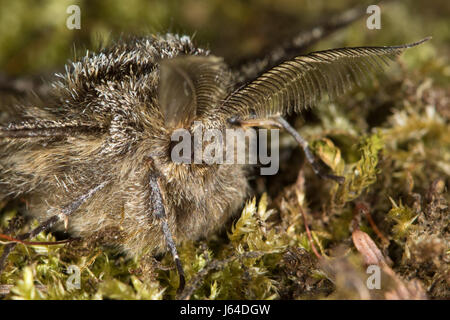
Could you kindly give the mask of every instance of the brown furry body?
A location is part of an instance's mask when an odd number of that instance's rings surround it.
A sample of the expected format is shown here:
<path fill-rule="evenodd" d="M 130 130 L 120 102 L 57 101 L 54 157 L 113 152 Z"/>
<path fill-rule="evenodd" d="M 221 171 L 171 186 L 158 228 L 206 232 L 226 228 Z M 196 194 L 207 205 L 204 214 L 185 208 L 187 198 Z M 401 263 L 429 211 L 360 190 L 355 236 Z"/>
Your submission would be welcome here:
<path fill-rule="evenodd" d="M 203 49 L 196 48 L 188 37 L 169 35 L 120 43 L 98 54 L 92 54 L 69 66 L 59 82 L 53 82 L 54 89 L 49 99 L 24 105 L 21 111 L 13 110 L 5 125 L 0 127 L 0 197 L 28 195 L 30 212 L 41 221 L 57 214 L 66 222 L 70 231 L 75 235 L 88 236 L 116 231 L 109 243 L 120 245 L 129 253 L 136 254 L 146 251 L 157 252 L 163 250 L 170 233 L 174 235 L 176 242 L 207 236 L 222 226 L 243 202 L 248 192 L 244 165 L 212 164 L 177 164 L 171 160 L 171 135 L 176 128 L 183 128 L 193 132 L 196 127 L 195 121 L 200 121 L 204 128 L 224 130 L 233 123 L 239 125 L 250 120 L 256 127 L 260 120 L 272 120 L 286 128 L 303 147 L 310 162 L 314 165 L 314 158 L 298 134 L 280 115 L 298 112 L 318 101 L 325 93 L 334 98 L 368 78 L 398 56 L 406 49 L 424 42 L 427 38 L 413 44 L 389 47 L 366 47 L 344 48 L 315 52 L 286 61 L 269 70 L 248 84 L 235 90 L 238 85 L 222 59 L 213 56 Z M 102 184 L 106 185 L 82 201 L 78 201 Z M 162 218 L 167 219 L 169 224 L 162 224 Z"/>
<path fill-rule="evenodd" d="M 72 65 L 55 85 L 51 99 L 23 107 L 20 116 L 15 113 L 15 123 L 19 123 L 22 130 L 30 121 L 30 127 L 49 128 L 60 127 L 63 134 L 52 137 L 39 137 L 20 139 L 0 139 L 0 197 L 26 195 L 29 200 L 29 212 L 42 221 L 53 215 L 102 182 L 109 181 L 108 185 L 83 204 L 68 220 L 68 229 L 73 235 L 85 236 L 117 230 L 116 243 L 107 243 L 119 245 L 129 253 L 136 254 L 146 251 L 158 252 L 166 248 L 159 220 L 153 217 L 148 185 L 148 173 L 157 172 L 162 178 L 161 189 L 170 228 L 177 242 L 206 236 L 220 228 L 244 201 L 248 189 L 243 165 L 210 166 L 175 164 L 170 161 L 170 139 L 171 131 L 166 128 L 157 97 L 159 76 L 157 60 L 183 55 L 207 56 L 209 52 L 194 47 L 189 37 L 168 36 L 137 40 L 130 43 L 121 43 L 99 54 L 89 55 Z M 230 88 L 230 75 L 224 67 L 220 92 L 211 98 L 210 110 L 200 110 L 195 120 L 206 121 L 213 127 L 223 130 L 225 121 L 217 121 L 214 103 L 224 99 Z"/>

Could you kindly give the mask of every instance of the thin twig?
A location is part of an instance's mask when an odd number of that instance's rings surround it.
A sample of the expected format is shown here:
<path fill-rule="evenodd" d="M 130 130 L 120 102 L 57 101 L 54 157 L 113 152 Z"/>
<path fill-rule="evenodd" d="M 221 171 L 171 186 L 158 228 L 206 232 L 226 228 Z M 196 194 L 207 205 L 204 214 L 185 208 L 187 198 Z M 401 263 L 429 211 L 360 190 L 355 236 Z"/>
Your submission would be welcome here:
<path fill-rule="evenodd" d="M 307 234 L 308 240 L 313 251 L 316 256 L 319 260 L 323 258 L 322 257 L 318 252 L 315 246 L 310 229 L 309 229 L 307 217 L 302 205 L 301 197 L 299 195 L 302 190 L 304 190 L 304 184 L 305 180 L 304 178 L 303 171 L 300 171 L 295 185 L 295 188 L 297 196 L 297 200 L 299 207 L 300 212 L 302 215 L 306 232 Z"/>
<path fill-rule="evenodd" d="M 74 238 L 58 241 L 50 241 L 46 242 L 38 241 L 29 241 L 17 239 L 13 237 L 4 234 L 0 234 L 0 239 L 3 239 L 9 242 L 6 243 L 19 243 L 25 245 L 56 245 L 63 244 L 74 241 L 75 240 L 79 238 Z"/>

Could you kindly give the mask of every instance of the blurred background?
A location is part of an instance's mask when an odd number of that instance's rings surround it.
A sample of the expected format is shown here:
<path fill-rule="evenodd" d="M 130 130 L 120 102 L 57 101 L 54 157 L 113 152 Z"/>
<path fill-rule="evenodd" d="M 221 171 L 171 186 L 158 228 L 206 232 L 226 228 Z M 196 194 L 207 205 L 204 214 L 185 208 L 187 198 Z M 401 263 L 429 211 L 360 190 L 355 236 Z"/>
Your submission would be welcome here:
<path fill-rule="evenodd" d="M 336 1 L 316 0 L 226 0 L 149 0 L 80 1 L 70 0 L 22 0 L 18 1 L 0 0 L 0 72 L 10 76 L 41 74 L 59 70 L 70 59 L 84 53 L 86 49 L 95 50 L 100 43 L 104 44 L 123 35 L 135 34 L 140 35 L 169 32 L 194 35 L 197 45 L 210 48 L 214 54 L 225 57 L 228 63 L 235 64 L 244 58 L 259 55 L 300 31 L 326 22 L 332 15 L 357 5 L 365 5 L 365 1 L 343 0 Z M 367 30 L 365 17 L 316 45 L 315 49 L 355 45 L 388 45 L 412 42 L 429 35 L 433 36 L 433 45 L 421 53 L 428 59 L 434 57 L 448 57 L 450 45 L 450 6 L 447 0 L 408 0 L 404 1 L 384 1 L 381 12 L 381 30 Z M 69 16 L 65 9 L 74 3 L 81 8 L 81 30 L 69 30 L 66 26 L 66 20 Z M 379 1 L 367 1 L 367 5 L 375 4 Z"/>

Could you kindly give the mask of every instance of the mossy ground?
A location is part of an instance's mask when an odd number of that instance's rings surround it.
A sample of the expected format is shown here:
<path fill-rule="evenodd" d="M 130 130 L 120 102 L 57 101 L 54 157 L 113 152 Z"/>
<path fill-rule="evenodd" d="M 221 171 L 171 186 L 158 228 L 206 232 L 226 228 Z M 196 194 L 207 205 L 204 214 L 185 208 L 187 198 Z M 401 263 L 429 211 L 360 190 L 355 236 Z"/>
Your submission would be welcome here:
<path fill-rule="evenodd" d="M 419 47 L 407 51 L 398 64 L 368 87 L 355 90 L 332 103 L 327 101 L 291 120 L 310 142 L 316 154 L 339 175 L 345 176 L 346 182 L 342 185 L 320 179 L 302 159 L 302 153 L 290 136 L 281 135 L 280 173 L 273 177 L 250 177 L 256 194 L 223 233 L 202 241 L 184 243 L 179 249 L 188 279 L 187 288 L 179 298 L 204 299 L 261 299 L 410 298 L 415 297 L 450 298 L 450 253 L 449 206 L 450 158 L 449 56 L 450 46 L 449 10 L 447 2 L 404 1 L 388 3 L 382 10 L 382 29 L 367 31 L 364 19 L 330 37 L 310 50 L 353 45 L 382 45 L 406 43 L 431 35 L 433 40 Z M 99 40 L 107 42 L 121 34 L 171 31 L 191 34 L 195 31 L 198 44 L 207 44 L 218 55 L 233 63 L 248 55 L 255 54 L 306 26 L 324 19 L 323 13 L 351 6 L 355 2 L 304 1 L 254 1 L 242 2 L 234 1 L 154 1 L 145 5 L 144 1 L 108 2 L 78 1 L 82 11 L 82 30 L 73 32 L 65 28 L 65 8 L 73 2 L 55 1 L 2 1 L 0 15 L 0 71 L 16 75 L 32 75 L 55 70 L 73 55 L 73 42 L 80 49 L 94 47 Z M 178 279 L 170 254 L 161 257 L 127 260 L 120 254 L 96 245 L 95 239 L 84 239 L 67 245 L 43 246 L 16 246 L 0 279 L 8 299 L 175 299 Z M 366 288 L 366 261 L 371 252 L 380 253 L 387 266 L 382 273 L 392 281 L 375 292 Z M 0 203 L 0 229 L 20 232 L 30 228 L 35 222 L 24 223 L 17 213 L 23 203 Z M 81 289 L 68 290 L 66 282 L 70 275 L 66 272 L 71 264 L 81 269 Z M 34 241 L 52 241 L 56 236 L 41 233 Z M 365 232 L 364 246 L 354 238 L 358 229 Z M 304 221 L 307 221 L 317 254 L 309 241 Z"/>

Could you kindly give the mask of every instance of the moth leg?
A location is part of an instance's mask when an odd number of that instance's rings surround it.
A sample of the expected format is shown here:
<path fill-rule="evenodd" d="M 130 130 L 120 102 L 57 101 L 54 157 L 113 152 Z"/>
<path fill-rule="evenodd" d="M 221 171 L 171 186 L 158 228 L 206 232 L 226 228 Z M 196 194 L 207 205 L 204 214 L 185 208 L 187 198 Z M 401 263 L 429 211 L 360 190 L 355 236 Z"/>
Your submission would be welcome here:
<path fill-rule="evenodd" d="M 341 176 L 338 176 L 326 173 L 323 167 L 316 157 L 315 157 L 310 149 L 307 141 L 281 116 L 278 116 L 273 118 L 267 119 L 255 119 L 241 120 L 237 118 L 233 117 L 228 119 L 228 123 L 236 125 L 240 125 L 244 127 L 253 127 L 257 126 L 268 127 L 276 127 L 285 129 L 297 142 L 301 146 L 304 151 L 307 160 L 311 165 L 314 172 L 321 177 L 325 179 L 330 179 L 335 181 L 341 184 L 345 181 L 345 178 Z"/>
<path fill-rule="evenodd" d="M 322 178 L 327 179 L 333 180 L 341 184 L 345 182 L 345 178 L 343 177 L 325 173 L 323 167 L 316 157 L 313 154 L 310 149 L 307 141 L 281 116 L 277 116 L 274 120 L 280 124 L 290 135 L 294 137 L 294 138 L 304 151 L 306 158 L 311 165 L 314 172 Z"/>
<path fill-rule="evenodd" d="M 27 233 L 25 233 L 16 237 L 19 240 L 25 240 L 37 236 L 39 233 L 50 230 L 54 225 L 62 221 L 66 224 L 69 216 L 73 213 L 84 203 L 89 199 L 98 191 L 104 188 L 110 181 L 106 181 L 102 183 L 91 189 L 86 193 L 81 196 L 76 200 L 68 205 L 64 206 L 60 211 L 60 213 L 53 216 L 42 223 L 39 226 Z M 7 258 L 18 243 L 10 243 L 5 246 L 1 257 L 0 258 L 0 274 L 1 274 L 5 265 Z"/>
<path fill-rule="evenodd" d="M 185 284 L 185 276 L 182 264 L 178 254 L 176 246 L 171 232 L 168 225 L 168 221 L 158 181 L 158 178 L 153 174 L 149 174 L 149 183 L 151 192 L 150 199 L 153 206 L 154 211 L 154 215 L 161 221 L 162 225 L 162 229 L 167 245 L 170 250 L 174 260 L 179 276 L 179 287 L 177 292 L 182 292 L 184 288 Z"/>

